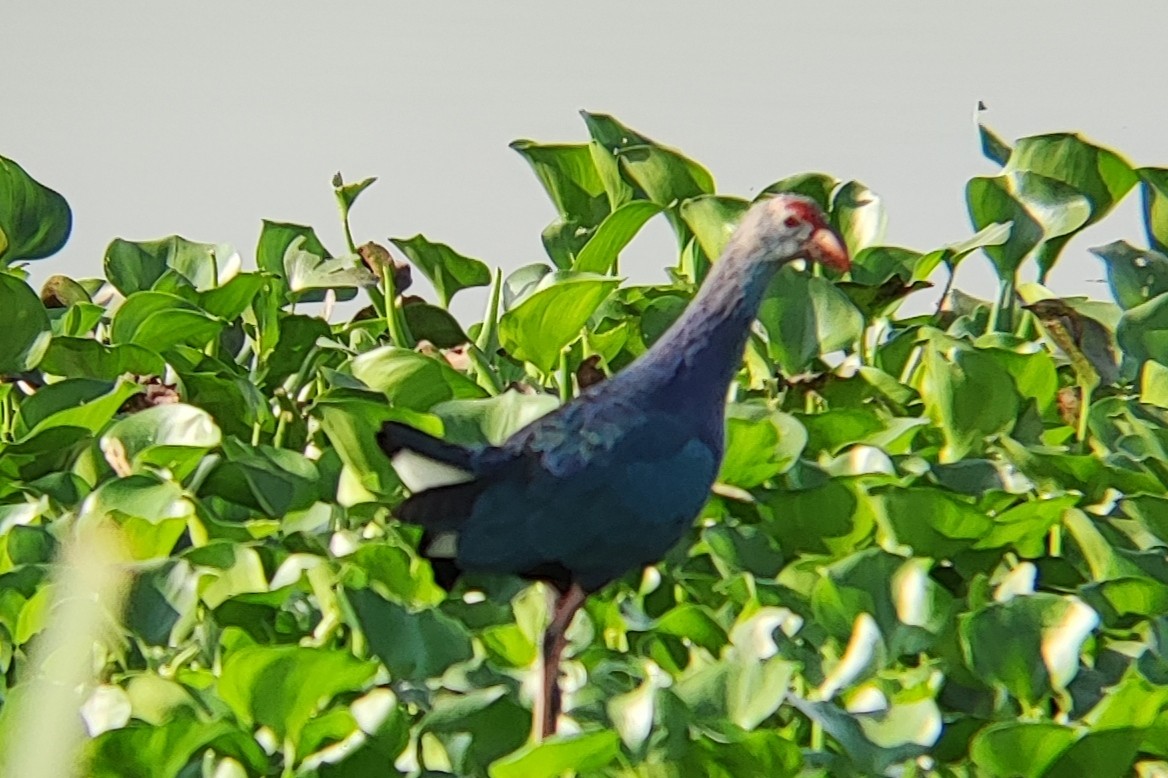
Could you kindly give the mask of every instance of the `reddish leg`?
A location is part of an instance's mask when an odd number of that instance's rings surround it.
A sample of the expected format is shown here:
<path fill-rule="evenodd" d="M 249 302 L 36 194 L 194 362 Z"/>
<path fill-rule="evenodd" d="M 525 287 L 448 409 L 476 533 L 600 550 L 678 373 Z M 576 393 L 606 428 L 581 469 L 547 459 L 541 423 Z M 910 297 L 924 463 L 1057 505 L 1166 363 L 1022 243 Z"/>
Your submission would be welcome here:
<path fill-rule="evenodd" d="M 572 584 L 568 591 L 558 595 L 552 613 L 552 617 L 543 637 L 542 654 L 542 677 L 541 686 L 534 710 L 533 730 L 537 741 L 555 734 L 561 701 L 559 686 L 559 673 L 561 657 L 567 642 L 566 632 L 574 616 L 586 600 L 587 594 L 578 584 Z"/>

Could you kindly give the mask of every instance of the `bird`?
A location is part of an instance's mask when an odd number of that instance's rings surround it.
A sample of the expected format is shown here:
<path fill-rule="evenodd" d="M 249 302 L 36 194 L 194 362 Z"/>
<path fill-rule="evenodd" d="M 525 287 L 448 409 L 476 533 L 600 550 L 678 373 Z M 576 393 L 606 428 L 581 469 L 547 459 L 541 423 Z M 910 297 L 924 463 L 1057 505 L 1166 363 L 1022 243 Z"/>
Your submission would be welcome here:
<path fill-rule="evenodd" d="M 395 421 L 384 423 L 377 441 L 412 494 L 395 509 L 400 521 L 423 526 L 420 550 L 432 563 L 436 582 L 450 590 L 462 572 L 513 574 L 549 583 L 557 594 L 541 646 L 542 684 L 533 709 L 533 734 L 538 740 L 555 733 L 560 712 L 559 667 L 570 623 L 589 595 L 632 570 L 659 562 L 684 536 L 709 498 L 724 452 L 725 408 L 729 385 L 740 368 L 747 339 L 769 282 L 781 267 L 799 258 L 845 272 L 851 267 L 847 247 L 814 200 L 782 192 L 749 207 L 695 296 L 680 316 L 652 346 L 621 371 L 514 433 L 499 445 L 461 446 Z M 440 475 L 440 485 L 423 476 Z"/>

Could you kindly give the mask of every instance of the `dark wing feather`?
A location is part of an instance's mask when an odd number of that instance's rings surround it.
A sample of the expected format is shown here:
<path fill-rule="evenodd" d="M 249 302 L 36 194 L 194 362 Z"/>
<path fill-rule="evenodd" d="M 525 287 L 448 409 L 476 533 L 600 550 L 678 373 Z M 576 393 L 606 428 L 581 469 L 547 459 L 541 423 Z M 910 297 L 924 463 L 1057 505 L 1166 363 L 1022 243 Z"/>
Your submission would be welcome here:
<path fill-rule="evenodd" d="M 383 425 L 377 437 L 380 446 L 387 456 L 391 458 L 402 450 L 409 450 L 443 463 L 469 471 L 473 471 L 473 450 L 450 443 L 398 422 L 389 421 Z"/>

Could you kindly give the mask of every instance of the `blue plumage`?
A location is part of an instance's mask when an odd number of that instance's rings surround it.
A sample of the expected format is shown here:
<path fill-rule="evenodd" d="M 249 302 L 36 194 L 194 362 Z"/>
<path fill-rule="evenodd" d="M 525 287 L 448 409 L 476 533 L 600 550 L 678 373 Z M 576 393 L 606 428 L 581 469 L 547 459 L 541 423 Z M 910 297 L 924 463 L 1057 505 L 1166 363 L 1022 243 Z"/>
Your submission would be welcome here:
<path fill-rule="evenodd" d="M 438 582 L 450 587 L 461 570 L 517 574 L 549 581 L 561 592 L 544 641 L 544 691 L 536 711 L 537 733 L 554 733 L 558 707 L 556 673 L 566 628 L 587 595 L 629 570 L 659 560 L 683 536 L 708 497 L 722 458 L 725 397 L 768 283 L 780 266 L 796 257 L 817 260 L 841 270 L 848 267 L 847 252 L 812 201 L 792 195 L 780 195 L 751 207 L 703 287 L 682 316 L 647 352 L 613 379 L 590 388 L 567 404 L 523 428 L 499 446 L 463 449 L 392 421 L 380 430 L 380 445 L 398 463 L 409 452 L 440 463 L 455 482 L 418 490 L 396 510 L 402 520 L 424 526 L 423 550 L 432 560 Z"/>

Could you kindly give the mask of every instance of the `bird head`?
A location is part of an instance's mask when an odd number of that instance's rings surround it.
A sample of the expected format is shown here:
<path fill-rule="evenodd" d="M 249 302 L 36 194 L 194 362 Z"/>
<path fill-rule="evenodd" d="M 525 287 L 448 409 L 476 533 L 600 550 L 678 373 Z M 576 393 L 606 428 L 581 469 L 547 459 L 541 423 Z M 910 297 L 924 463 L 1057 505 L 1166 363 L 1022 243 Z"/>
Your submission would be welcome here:
<path fill-rule="evenodd" d="M 748 210 L 737 228 L 737 238 L 745 237 L 753 244 L 751 253 L 756 253 L 780 264 L 798 259 L 819 262 L 839 272 L 846 272 L 851 266 L 847 249 L 841 237 L 828 225 L 826 217 L 816 203 L 809 198 L 789 193 L 782 193 L 757 203 Z"/>

